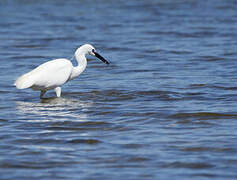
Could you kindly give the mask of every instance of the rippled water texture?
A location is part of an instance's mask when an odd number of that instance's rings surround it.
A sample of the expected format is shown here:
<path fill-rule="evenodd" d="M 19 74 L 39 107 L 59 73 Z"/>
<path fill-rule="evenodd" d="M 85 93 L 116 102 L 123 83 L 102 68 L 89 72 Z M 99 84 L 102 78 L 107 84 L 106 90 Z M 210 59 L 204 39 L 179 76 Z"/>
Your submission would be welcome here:
<path fill-rule="evenodd" d="M 31 179 L 127 179 L 237 179 L 237 157 L 237 10 L 236 0 L 175 0 L 118 1 L 106 0 L 59 0 L 55 1 L 37 0 L 2 0 L 0 4 L 0 140 L 0 179 L 8 180 Z M 20 75 L 51 59 L 63 57 L 70 59 L 77 47 L 85 43 L 92 43 L 101 54 L 111 62 L 110 67 L 90 56 L 86 71 L 78 78 L 63 86 L 62 91 L 62 98 L 56 98 L 53 91 L 48 92 L 45 99 L 39 100 L 39 92 L 28 90 L 17 90 L 13 85 L 14 80 Z"/>

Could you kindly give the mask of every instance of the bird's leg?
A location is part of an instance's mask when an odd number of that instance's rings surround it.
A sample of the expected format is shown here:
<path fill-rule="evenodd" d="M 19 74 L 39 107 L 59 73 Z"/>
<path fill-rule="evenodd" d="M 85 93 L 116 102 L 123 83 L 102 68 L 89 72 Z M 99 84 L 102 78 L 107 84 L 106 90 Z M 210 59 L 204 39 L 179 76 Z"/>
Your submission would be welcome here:
<path fill-rule="evenodd" d="M 45 90 L 41 90 L 40 95 L 41 100 L 42 99 L 44 94 L 47 92 Z"/>
<path fill-rule="evenodd" d="M 56 87 L 55 90 L 57 97 L 60 97 L 61 95 L 61 87 Z"/>

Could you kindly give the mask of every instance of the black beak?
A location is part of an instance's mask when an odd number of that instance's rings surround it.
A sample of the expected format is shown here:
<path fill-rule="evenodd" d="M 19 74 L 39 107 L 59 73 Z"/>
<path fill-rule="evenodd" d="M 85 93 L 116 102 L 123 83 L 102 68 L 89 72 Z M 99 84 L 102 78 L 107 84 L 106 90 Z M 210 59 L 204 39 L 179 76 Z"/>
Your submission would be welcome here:
<path fill-rule="evenodd" d="M 94 53 L 97 58 L 98 58 L 106 64 L 110 64 L 107 60 L 103 58 L 100 54 L 94 51 L 93 53 Z"/>

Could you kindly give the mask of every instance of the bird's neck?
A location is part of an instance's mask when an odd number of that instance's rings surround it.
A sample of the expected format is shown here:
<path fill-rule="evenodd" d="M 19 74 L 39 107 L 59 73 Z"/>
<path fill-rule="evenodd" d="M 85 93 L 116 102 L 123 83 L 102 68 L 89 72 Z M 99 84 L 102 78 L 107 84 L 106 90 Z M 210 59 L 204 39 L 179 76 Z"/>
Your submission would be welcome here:
<path fill-rule="evenodd" d="M 75 56 L 76 59 L 78 64 L 73 69 L 73 71 L 70 79 L 73 79 L 80 75 L 85 69 L 87 65 L 87 61 L 85 55 L 86 54 L 76 53 Z"/>

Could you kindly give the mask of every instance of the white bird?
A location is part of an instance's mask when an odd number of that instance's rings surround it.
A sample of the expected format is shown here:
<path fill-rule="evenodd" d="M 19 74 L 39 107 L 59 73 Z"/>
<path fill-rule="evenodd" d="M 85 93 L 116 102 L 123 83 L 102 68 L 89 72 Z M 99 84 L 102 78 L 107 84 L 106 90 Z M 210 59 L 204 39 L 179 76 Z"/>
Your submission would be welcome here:
<path fill-rule="evenodd" d="M 75 68 L 72 64 L 70 60 L 61 58 L 49 61 L 40 65 L 31 71 L 21 76 L 15 81 L 14 85 L 19 89 L 32 88 L 33 90 L 37 90 L 41 91 L 40 96 L 41 99 L 46 92 L 47 91 L 53 89 L 55 89 L 56 94 L 57 98 L 61 96 L 61 86 L 67 82 L 79 76 L 85 69 L 87 65 L 87 61 L 85 56 L 88 54 L 94 56 L 95 56 L 105 63 L 105 64 L 109 64 L 109 62 L 96 52 L 94 47 L 93 46 L 89 44 L 85 44 L 85 45 L 80 46 L 76 51 L 74 55 L 77 61 L 78 64 Z"/>

